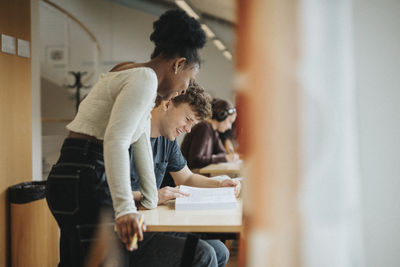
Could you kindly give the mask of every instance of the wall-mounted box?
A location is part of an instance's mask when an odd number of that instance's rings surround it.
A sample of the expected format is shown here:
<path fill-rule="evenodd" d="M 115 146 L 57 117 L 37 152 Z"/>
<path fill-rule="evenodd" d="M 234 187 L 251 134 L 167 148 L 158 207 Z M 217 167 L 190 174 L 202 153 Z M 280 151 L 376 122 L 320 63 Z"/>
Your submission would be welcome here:
<path fill-rule="evenodd" d="M 15 55 L 16 48 L 15 47 L 15 39 L 14 37 L 3 34 L 1 34 L 1 50 L 2 52 L 10 54 Z"/>
<path fill-rule="evenodd" d="M 21 39 L 17 39 L 17 50 L 18 56 L 29 58 L 30 56 L 30 42 Z"/>

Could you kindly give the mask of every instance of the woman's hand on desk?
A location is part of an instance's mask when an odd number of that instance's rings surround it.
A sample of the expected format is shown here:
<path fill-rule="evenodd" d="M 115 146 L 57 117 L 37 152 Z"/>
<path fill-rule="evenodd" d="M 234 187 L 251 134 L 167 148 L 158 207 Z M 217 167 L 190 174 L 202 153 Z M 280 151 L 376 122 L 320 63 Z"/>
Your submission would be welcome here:
<path fill-rule="evenodd" d="M 227 162 L 235 162 L 239 160 L 239 155 L 235 153 L 231 153 L 233 154 L 226 154 L 226 158 Z"/>
<path fill-rule="evenodd" d="M 220 181 L 220 187 L 235 187 L 235 193 L 236 197 L 238 197 L 240 193 L 241 188 L 241 184 L 240 181 L 236 181 L 231 179 L 226 179 L 222 181 Z"/>
<path fill-rule="evenodd" d="M 143 232 L 146 231 L 146 226 L 144 222 L 140 227 L 139 219 L 140 220 L 141 215 L 138 213 L 130 213 L 125 215 L 124 215 L 116 219 L 115 224 L 116 230 L 120 239 L 124 243 L 127 250 L 131 250 L 131 244 L 135 234 L 137 235 L 137 239 L 140 241 L 144 240 L 143 239 Z M 137 245 L 136 248 L 134 249 L 137 249 Z"/>
<path fill-rule="evenodd" d="M 170 200 L 176 199 L 176 198 L 185 196 L 185 197 L 190 195 L 185 193 L 184 192 L 180 191 L 178 187 L 171 187 L 167 186 L 158 190 L 158 203 L 159 205 L 164 203 Z"/>

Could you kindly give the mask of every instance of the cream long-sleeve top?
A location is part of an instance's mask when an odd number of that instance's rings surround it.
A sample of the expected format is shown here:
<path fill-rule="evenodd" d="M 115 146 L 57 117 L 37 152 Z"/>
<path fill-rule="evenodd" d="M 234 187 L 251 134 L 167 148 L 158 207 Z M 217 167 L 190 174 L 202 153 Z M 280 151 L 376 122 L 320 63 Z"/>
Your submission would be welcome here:
<path fill-rule="evenodd" d="M 115 214 L 115 218 L 137 211 L 132 194 L 130 179 L 130 168 L 128 148 L 132 145 L 136 156 L 134 162 L 138 172 L 140 189 L 143 195 L 142 205 L 149 209 L 157 207 L 158 197 L 150 140 L 150 125 L 151 111 L 154 106 L 157 93 L 158 81 L 156 74 L 153 69 L 145 67 L 139 67 L 116 72 L 111 72 L 103 74 L 87 96 L 80 104 L 78 112 L 73 121 L 67 125 L 67 130 L 92 136 L 103 141 L 104 158 L 107 181 L 110 189 Z"/>

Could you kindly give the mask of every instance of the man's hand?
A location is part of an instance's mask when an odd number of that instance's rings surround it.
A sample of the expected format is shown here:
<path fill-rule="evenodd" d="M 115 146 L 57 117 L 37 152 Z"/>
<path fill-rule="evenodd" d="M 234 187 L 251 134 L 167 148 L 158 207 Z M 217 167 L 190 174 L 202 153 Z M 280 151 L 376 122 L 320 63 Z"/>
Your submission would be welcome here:
<path fill-rule="evenodd" d="M 188 196 L 190 195 L 179 190 L 179 188 L 175 187 L 176 188 L 167 186 L 158 190 L 158 203 L 159 205 L 164 203 L 170 200 L 176 199 L 176 198 L 184 196 Z"/>
<path fill-rule="evenodd" d="M 146 226 L 144 222 L 141 228 L 139 222 L 139 220 L 141 216 L 139 213 L 129 213 L 118 218 L 115 222 L 115 227 L 119 237 L 123 243 L 124 243 L 127 250 L 130 250 L 131 243 L 133 239 L 134 234 L 137 234 L 137 237 L 139 241 L 143 241 L 143 231 L 146 231 Z"/>
<path fill-rule="evenodd" d="M 220 182 L 220 187 L 235 187 L 235 196 L 238 197 L 240 193 L 241 188 L 241 184 L 240 181 L 236 181 L 231 179 L 226 179 Z"/>

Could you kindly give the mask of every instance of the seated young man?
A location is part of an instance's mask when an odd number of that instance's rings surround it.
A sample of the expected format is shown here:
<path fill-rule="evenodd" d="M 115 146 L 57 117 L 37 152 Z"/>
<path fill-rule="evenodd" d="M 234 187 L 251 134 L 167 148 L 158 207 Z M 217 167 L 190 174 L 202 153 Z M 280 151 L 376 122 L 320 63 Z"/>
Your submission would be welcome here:
<path fill-rule="evenodd" d="M 151 142 L 153 150 L 153 156 L 156 182 L 159 189 L 166 172 L 170 173 L 177 185 L 186 185 L 200 187 L 236 187 L 236 193 L 240 191 L 240 183 L 229 179 L 221 181 L 214 180 L 204 176 L 192 173 L 188 167 L 185 160 L 175 139 L 180 134 L 189 132 L 194 124 L 209 117 L 211 113 L 210 98 L 198 84 L 189 87 L 185 94 L 179 96 L 168 102 L 158 99 L 156 106 L 152 111 L 151 128 Z M 186 233 L 145 233 L 144 241 L 139 244 L 139 249 L 131 254 L 134 266 L 180 266 Z M 199 240 L 196 250 L 193 266 L 225 266 L 229 256 L 229 252 L 223 243 L 218 240 Z M 177 188 L 165 187 L 158 190 L 159 204 L 185 195 Z M 139 190 L 138 176 L 133 163 L 134 151 L 132 151 L 131 162 L 131 178 L 134 197 L 137 202 L 141 197 Z"/>

